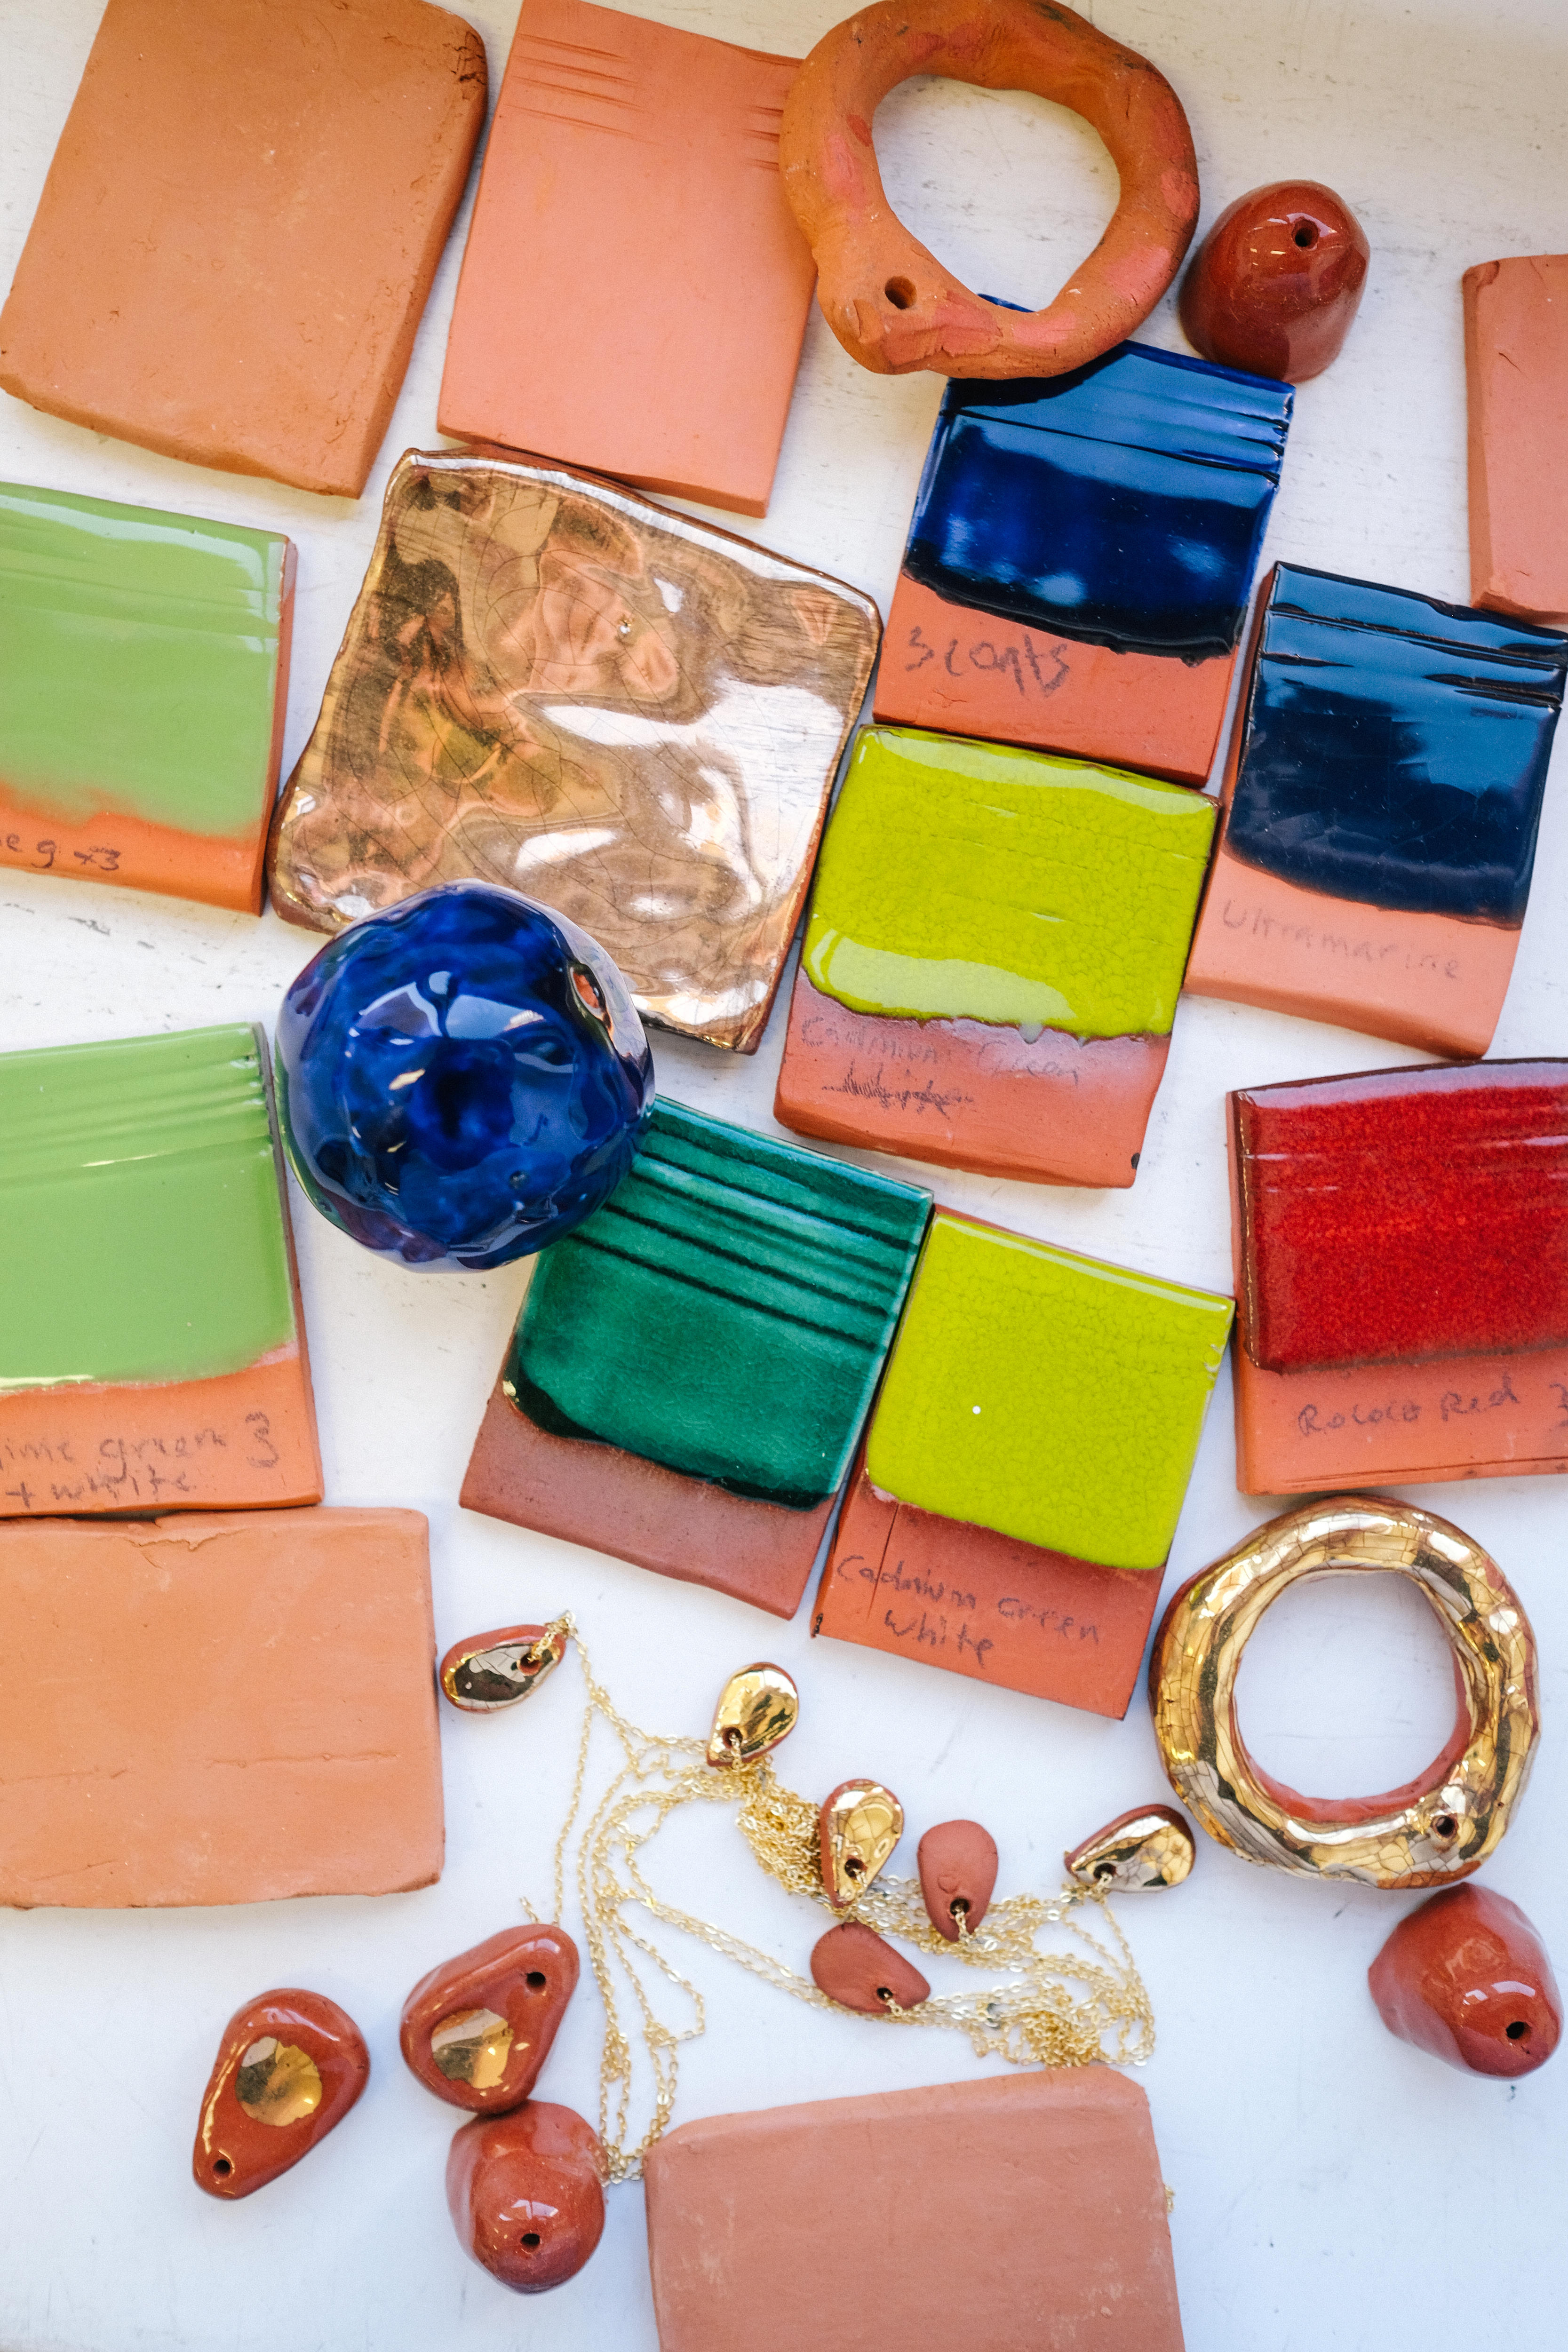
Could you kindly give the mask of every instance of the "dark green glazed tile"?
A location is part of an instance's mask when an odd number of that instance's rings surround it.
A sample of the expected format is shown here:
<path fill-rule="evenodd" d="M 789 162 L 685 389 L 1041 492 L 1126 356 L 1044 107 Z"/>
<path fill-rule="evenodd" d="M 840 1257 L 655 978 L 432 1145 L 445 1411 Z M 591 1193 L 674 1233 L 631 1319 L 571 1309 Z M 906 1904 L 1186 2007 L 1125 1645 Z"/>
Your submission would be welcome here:
<path fill-rule="evenodd" d="M 606 1203 L 574 1234 L 541 1254 L 505 1370 L 506 1391 L 539 1426 L 559 1435 L 598 1441 L 738 1494 L 805 1510 L 836 1492 L 846 1473 L 904 1300 L 931 1203 L 926 1192 L 697 1114 L 660 1097 L 633 1170 Z"/>

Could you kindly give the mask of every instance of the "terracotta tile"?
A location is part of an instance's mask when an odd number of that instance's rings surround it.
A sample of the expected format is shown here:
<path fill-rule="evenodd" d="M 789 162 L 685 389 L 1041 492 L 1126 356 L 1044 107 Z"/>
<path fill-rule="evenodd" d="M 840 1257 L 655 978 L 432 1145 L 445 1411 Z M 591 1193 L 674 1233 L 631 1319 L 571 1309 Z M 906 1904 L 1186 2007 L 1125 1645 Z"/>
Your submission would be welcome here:
<path fill-rule="evenodd" d="M 459 17 L 419 0 L 112 0 L 109 1 L 0 320 L 0 385 L 40 410 L 194 463 L 353 498 L 363 489 L 388 423 L 484 117 L 487 71 L 482 39 Z"/>
<path fill-rule="evenodd" d="M 799 60 L 760 53 L 577 0 L 525 0 L 496 108 L 457 299 L 438 410 L 443 433 L 536 452 L 745 515 L 765 514 L 816 279 L 811 254 L 784 202 L 776 150 L 784 100 Z M 571 320 L 541 364 L 540 320 Z"/>
<path fill-rule="evenodd" d="M 1462 279 L 1468 411 L 1468 466 L 1471 595 L 1478 606 L 1568 626 L 1568 481 L 1562 457 L 1568 432 L 1568 254 L 1519 257 L 1485 262 L 1466 271 Z"/>

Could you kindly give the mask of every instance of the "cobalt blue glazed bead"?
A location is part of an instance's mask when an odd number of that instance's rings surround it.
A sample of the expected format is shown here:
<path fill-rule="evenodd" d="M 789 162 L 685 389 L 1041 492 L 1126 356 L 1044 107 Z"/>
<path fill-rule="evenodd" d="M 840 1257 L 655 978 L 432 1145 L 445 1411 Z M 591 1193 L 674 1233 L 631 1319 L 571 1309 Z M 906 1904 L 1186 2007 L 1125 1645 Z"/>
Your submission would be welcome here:
<path fill-rule="evenodd" d="M 577 926 L 505 888 L 461 882 L 428 891 L 351 926 L 308 963 L 285 994 L 277 1029 L 278 1083 L 283 1135 L 300 1185 L 321 1213 L 365 1245 L 419 1267 L 485 1269 L 529 1255 L 563 1236 L 597 1208 L 630 1167 L 653 1104 L 653 1059 L 627 989 L 609 956 Z"/>

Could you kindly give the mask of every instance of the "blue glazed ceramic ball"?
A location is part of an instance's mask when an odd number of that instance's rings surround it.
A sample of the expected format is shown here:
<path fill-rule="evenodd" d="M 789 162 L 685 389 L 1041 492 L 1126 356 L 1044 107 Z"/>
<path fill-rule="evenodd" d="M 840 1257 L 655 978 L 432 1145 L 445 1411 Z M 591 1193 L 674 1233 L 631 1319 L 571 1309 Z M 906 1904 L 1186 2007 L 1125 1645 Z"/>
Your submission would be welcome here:
<path fill-rule="evenodd" d="M 303 1188 L 319 1211 L 365 1245 L 419 1267 L 487 1269 L 536 1251 L 569 1232 L 602 1202 L 630 1166 L 653 1103 L 653 1064 L 643 1029 L 621 976 L 605 950 L 571 922 L 508 890 L 476 882 L 435 888 L 353 925 L 314 957 L 286 992 L 276 1032 L 279 1107 L 287 1150 Z"/>

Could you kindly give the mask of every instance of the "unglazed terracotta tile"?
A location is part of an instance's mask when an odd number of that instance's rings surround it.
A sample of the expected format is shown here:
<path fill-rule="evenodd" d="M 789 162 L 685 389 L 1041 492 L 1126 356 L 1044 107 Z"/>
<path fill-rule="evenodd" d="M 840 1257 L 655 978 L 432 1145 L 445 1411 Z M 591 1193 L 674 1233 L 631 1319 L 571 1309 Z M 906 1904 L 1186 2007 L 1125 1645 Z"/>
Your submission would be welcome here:
<path fill-rule="evenodd" d="M 439 429 L 457 437 L 530 450 L 746 515 L 766 512 L 815 280 L 814 262 L 784 201 L 776 152 L 783 104 L 798 63 L 576 0 L 524 0 L 492 124 L 453 318 L 439 404 Z M 545 358 L 542 321 L 554 321 Z"/>
<path fill-rule="evenodd" d="M 994 1174 L 1121 1187 L 1132 1183 L 1165 1055 L 1215 822 L 1213 803 L 1184 789 L 1112 770 L 912 730 L 872 728 L 860 734 L 819 860 L 775 1102 L 779 1120 L 805 1133 Z"/>
<path fill-rule="evenodd" d="M 464 1504 L 745 1598 L 786 1617 L 796 1608 L 874 1392 L 930 1209 L 926 1193 L 699 1115 L 661 1098 L 631 1173 L 606 1203 L 572 1235 L 542 1254 L 462 1490 Z"/>
<path fill-rule="evenodd" d="M 89 1522 L 58 1519 L 0 1527 L 0 1904 L 102 1908 L 235 1904 L 314 1894 L 377 1894 L 427 1885 L 440 1874 L 444 1838 L 426 1528 L 422 1515 L 398 1509 L 319 1509 Z"/>
<path fill-rule="evenodd" d="M 733 2352 L 739 2315 L 765 2314 L 772 2341 L 822 2352 L 863 2352 L 869 2342 L 904 2352 L 950 2352 L 955 2332 L 984 2352 L 1181 2352 L 1183 2341 L 1160 2162 L 1142 2090 L 1105 2066 L 1057 2069 L 716 2117 L 678 2126 L 650 2153 L 645 2173 L 653 2294 L 661 2352 Z"/>
<path fill-rule="evenodd" d="M 241 1025 L 0 1055 L 0 1517 L 273 1507 L 320 1500 L 321 1467 L 266 1042 L 260 1030 Z"/>
<path fill-rule="evenodd" d="M 1244 1492 L 1291 1492 L 1568 1468 L 1568 1062 L 1551 1060 L 1394 1070 L 1241 1091 L 1228 1097 L 1238 1310 L 1236 1359 L 1237 1484 Z"/>
<path fill-rule="evenodd" d="M 409 452 L 392 474 L 375 553 L 328 684 L 322 710 L 279 809 L 269 863 L 272 899 L 287 919 L 330 930 L 434 884 L 472 877 L 515 887 L 578 922 L 613 955 L 646 1018 L 745 1052 L 759 1044 L 806 888 L 828 792 L 877 653 L 880 621 L 870 600 L 833 580 L 608 484 L 521 459 Z"/>
<path fill-rule="evenodd" d="M 457 15 L 413 0 L 109 0 L 0 320 L 0 385 L 39 410 L 194 463 L 353 497 L 362 490 L 389 420 L 486 110 L 486 57 L 481 37 Z"/>
<path fill-rule="evenodd" d="M 273 805 L 285 713 L 295 564 L 292 543 L 278 534 L 22 485 L 0 484 L 0 865 L 125 885 L 259 912 L 263 853 Z"/>
<path fill-rule="evenodd" d="M 1568 429 L 1568 253 L 1489 260 L 1466 271 L 1462 280 L 1468 409 L 1468 471 L 1471 595 L 1478 606 L 1568 626 L 1568 478 L 1562 457 Z"/>
<path fill-rule="evenodd" d="M 1213 764 L 1258 551 L 1281 467 L 1293 397 L 1288 386 L 1127 342 L 1089 366 L 1055 378 L 949 384 L 922 478 L 876 690 L 877 719 L 1051 750 L 1201 784 Z"/>
<path fill-rule="evenodd" d="M 1402 591 L 1280 564 L 1268 578 L 1258 618 L 1249 676 L 1228 759 L 1224 824 L 1186 973 L 1190 992 L 1264 1005 L 1458 1056 L 1485 1053 L 1500 1013 L 1528 898 L 1541 806 L 1568 664 L 1568 639 Z"/>

